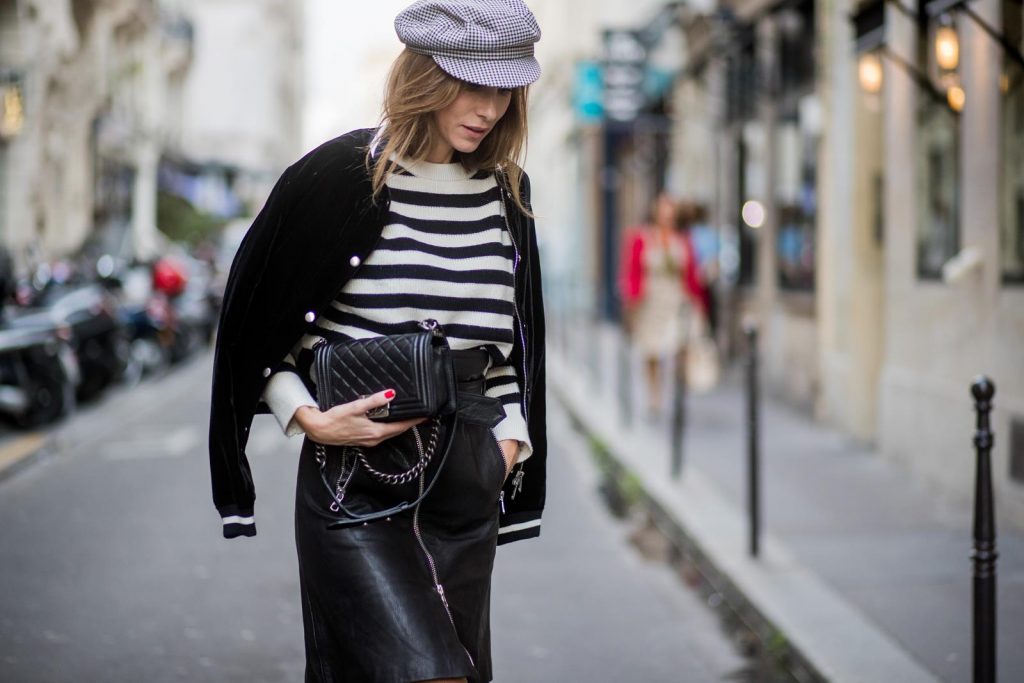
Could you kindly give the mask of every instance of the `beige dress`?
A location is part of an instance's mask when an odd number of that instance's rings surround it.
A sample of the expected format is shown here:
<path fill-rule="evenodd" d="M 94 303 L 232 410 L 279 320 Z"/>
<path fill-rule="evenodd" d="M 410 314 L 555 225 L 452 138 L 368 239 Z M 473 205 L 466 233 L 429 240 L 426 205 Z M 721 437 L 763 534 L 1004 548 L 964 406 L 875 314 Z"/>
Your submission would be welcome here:
<path fill-rule="evenodd" d="M 645 356 L 661 356 L 675 353 L 689 341 L 694 315 L 693 306 L 683 288 L 683 270 L 687 267 L 685 250 L 680 240 L 673 235 L 666 246 L 652 234 L 645 237 L 643 266 L 645 270 L 643 295 L 636 311 L 634 342 L 637 349 Z"/>

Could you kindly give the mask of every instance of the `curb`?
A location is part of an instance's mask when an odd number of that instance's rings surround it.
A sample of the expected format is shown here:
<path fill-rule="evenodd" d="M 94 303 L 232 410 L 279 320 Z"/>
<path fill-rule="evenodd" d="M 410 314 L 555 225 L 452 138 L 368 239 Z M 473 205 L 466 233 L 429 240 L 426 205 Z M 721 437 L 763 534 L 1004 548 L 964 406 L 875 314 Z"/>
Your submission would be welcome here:
<path fill-rule="evenodd" d="M 781 649 L 799 672 L 798 680 L 820 680 L 847 683 L 876 683 L 883 680 L 905 683 L 935 683 L 939 680 L 900 645 L 803 564 L 770 533 L 762 534 L 761 558 L 753 559 L 747 555 L 745 517 L 732 502 L 725 499 L 713 482 L 690 463 L 679 481 L 670 480 L 663 471 L 654 472 L 649 463 L 669 461 L 667 443 L 623 426 L 612 401 L 579 378 L 556 354 L 548 353 L 549 386 L 557 400 L 592 441 L 596 442 L 617 471 L 629 475 L 639 488 L 650 518 L 677 546 L 692 558 L 718 593 L 761 634 L 770 648 Z"/>
<path fill-rule="evenodd" d="M 32 432 L 25 434 L 14 436 L 0 443 L 0 481 L 6 480 L 38 460 L 50 441 L 49 435 L 42 432 Z"/>

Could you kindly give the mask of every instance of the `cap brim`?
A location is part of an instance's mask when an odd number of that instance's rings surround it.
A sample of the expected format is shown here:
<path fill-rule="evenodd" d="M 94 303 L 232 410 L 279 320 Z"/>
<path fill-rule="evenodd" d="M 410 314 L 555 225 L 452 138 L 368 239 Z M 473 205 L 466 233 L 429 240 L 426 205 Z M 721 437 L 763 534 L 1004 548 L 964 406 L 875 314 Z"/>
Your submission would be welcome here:
<path fill-rule="evenodd" d="M 532 56 L 514 59 L 492 60 L 478 60 L 434 55 L 433 59 L 441 69 L 454 78 L 478 85 L 509 89 L 523 87 L 534 82 L 540 77 L 541 71 L 538 61 Z"/>

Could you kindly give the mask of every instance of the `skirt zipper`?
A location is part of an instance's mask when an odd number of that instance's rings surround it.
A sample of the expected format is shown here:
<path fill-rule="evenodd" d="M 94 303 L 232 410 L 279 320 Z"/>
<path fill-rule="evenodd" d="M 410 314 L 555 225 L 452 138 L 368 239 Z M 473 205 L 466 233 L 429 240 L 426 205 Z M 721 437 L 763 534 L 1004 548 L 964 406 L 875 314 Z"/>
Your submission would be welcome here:
<path fill-rule="evenodd" d="M 419 517 L 420 503 L 414 508 L 412 528 L 414 534 L 427 562 L 435 588 L 441 600 L 443 606 L 454 629 L 456 629 L 454 619 L 445 595 L 444 588 L 439 579 L 435 561 L 428 549 L 422 535 L 419 524 Z M 425 484 L 425 472 L 421 472 L 419 478 L 419 495 L 422 496 Z M 475 661 L 463 643 L 463 648 L 471 663 L 475 668 Z"/>
<path fill-rule="evenodd" d="M 501 464 L 503 476 L 502 487 L 500 490 L 498 500 L 502 515 L 505 514 L 504 487 L 505 473 L 508 467 L 504 457 L 504 453 L 501 447 L 501 444 L 496 435 L 491 431 L 491 435 L 497 447 L 499 463 Z"/>

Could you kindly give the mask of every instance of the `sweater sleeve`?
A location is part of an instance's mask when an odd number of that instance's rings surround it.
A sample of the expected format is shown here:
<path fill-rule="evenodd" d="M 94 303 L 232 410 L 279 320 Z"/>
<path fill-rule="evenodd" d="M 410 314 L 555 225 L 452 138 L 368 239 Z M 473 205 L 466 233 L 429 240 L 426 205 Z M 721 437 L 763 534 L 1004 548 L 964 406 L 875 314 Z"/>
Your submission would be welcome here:
<path fill-rule="evenodd" d="M 285 435 L 290 437 L 305 433 L 294 419 L 295 412 L 302 406 L 316 407 L 317 403 L 298 374 L 293 353 L 289 353 L 282 362 L 268 381 L 263 391 L 262 398 L 276 419 Z"/>
<path fill-rule="evenodd" d="M 496 440 L 514 439 L 520 442 L 520 446 L 517 462 L 521 462 L 529 458 L 533 451 L 526 422 L 523 415 L 520 389 L 514 367 L 507 363 L 490 367 L 485 376 L 486 386 L 485 392 L 487 396 L 501 399 L 506 416 L 492 429 Z"/>

